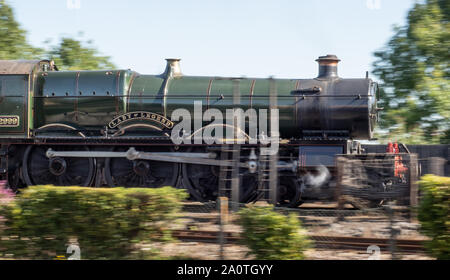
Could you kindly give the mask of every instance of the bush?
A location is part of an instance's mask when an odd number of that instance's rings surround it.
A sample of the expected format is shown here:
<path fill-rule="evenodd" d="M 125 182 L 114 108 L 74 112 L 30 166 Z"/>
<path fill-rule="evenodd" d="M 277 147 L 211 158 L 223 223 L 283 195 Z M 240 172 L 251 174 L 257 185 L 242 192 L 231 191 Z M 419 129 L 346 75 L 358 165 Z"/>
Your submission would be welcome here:
<path fill-rule="evenodd" d="M 305 234 L 302 232 L 301 223 L 295 215 L 285 216 L 274 211 L 269 207 L 252 207 L 244 209 L 239 212 L 239 222 L 243 228 L 243 233 L 242 235 L 244 244 L 250 249 L 250 253 L 254 255 L 259 260 L 299 260 L 304 259 L 304 251 L 309 247 L 310 243 Z"/>
<path fill-rule="evenodd" d="M 15 258 L 48 259 L 66 255 L 66 250 L 69 244 L 75 242 L 80 246 L 82 259 L 115 259 L 132 258 L 133 247 L 136 243 L 166 240 L 171 236 L 169 229 L 181 207 L 180 201 L 186 197 L 184 191 L 171 188 L 151 189 L 126 189 L 122 188 L 104 189 L 73 187 L 36 186 L 28 188 L 7 208 L 3 207 L 3 215 L 6 219 L 6 226 L 0 246 L 7 255 L 11 255 Z"/>
<path fill-rule="evenodd" d="M 421 227 L 424 234 L 433 239 L 426 245 L 432 255 L 438 259 L 450 259 L 450 178 L 446 177 L 440 177 L 432 175 L 425 175 L 419 183 L 422 194 L 418 217 L 421 223 Z"/>

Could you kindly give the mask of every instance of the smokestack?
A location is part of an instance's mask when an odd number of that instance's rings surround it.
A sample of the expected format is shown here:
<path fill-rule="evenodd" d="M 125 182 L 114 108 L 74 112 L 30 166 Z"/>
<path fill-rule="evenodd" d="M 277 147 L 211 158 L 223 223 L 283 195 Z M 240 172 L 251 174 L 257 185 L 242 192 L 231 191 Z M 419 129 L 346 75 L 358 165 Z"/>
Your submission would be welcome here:
<path fill-rule="evenodd" d="M 338 70 L 337 66 L 338 64 L 341 60 L 336 57 L 338 56 L 334 55 L 331 55 L 327 54 L 329 55 L 318 57 L 320 58 L 316 60 L 319 64 L 319 74 L 318 79 L 325 79 L 338 78 Z"/>
<path fill-rule="evenodd" d="M 166 59 L 167 63 L 166 69 L 162 75 L 166 77 L 175 77 L 182 76 L 180 64 L 180 60 L 182 59 L 176 59 L 168 58 L 170 59 Z"/>

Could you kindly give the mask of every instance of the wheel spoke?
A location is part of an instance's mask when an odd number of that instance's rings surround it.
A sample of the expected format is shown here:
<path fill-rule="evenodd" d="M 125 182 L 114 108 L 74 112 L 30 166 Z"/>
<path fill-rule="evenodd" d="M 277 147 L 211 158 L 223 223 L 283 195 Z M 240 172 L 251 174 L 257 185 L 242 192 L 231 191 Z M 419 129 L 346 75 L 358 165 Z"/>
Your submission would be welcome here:
<path fill-rule="evenodd" d="M 166 186 L 175 186 L 178 175 L 178 164 L 174 163 L 167 163 L 152 161 L 130 161 L 125 158 L 114 158 L 106 160 L 105 169 L 105 176 L 109 186 L 112 187 L 117 187 L 119 186 L 131 188 L 156 188 Z M 143 148 L 139 151 L 153 151 L 149 148 Z M 127 150 L 127 148 L 117 150 L 122 152 Z"/>
<path fill-rule="evenodd" d="M 26 150 L 23 163 L 24 169 L 24 175 L 27 185 L 33 185 L 50 184 L 62 186 L 89 186 L 95 176 L 95 160 L 91 158 L 56 158 L 48 159 L 45 152 L 50 148 L 56 151 L 77 150 L 80 148 L 68 147 L 37 147 L 29 146 Z M 89 149 L 85 146 L 81 151 L 88 151 Z"/>
<path fill-rule="evenodd" d="M 217 198 L 219 193 L 220 171 L 220 167 L 188 164 L 183 164 L 183 182 L 188 189 L 191 195 L 195 200 L 204 201 L 215 201 Z M 257 188 L 257 183 L 254 178 L 255 176 L 251 174 L 245 174 L 245 170 L 243 168 L 239 173 L 244 174 L 240 178 L 240 203 L 247 203 L 253 201 L 257 194 L 256 192 Z M 228 189 L 230 186 L 230 181 L 226 182 Z M 203 152 L 203 150 L 195 150 L 192 152 Z"/>

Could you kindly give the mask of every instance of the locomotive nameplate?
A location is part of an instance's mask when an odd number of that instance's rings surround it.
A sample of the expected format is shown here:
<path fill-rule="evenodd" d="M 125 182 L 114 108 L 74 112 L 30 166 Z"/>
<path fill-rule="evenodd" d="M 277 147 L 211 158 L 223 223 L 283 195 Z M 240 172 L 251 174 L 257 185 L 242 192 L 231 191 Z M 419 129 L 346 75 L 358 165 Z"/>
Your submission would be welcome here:
<path fill-rule="evenodd" d="M 160 124 L 168 129 L 172 129 L 174 127 L 174 123 L 168 119 L 161 115 L 155 113 L 147 112 L 131 112 L 119 116 L 114 119 L 109 123 L 108 127 L 112 129 L 116 128 L 117 127 L 122 123 L 134 120 L 148 120 L 156 122 Z"/>
<path fill-rule="evenodd" d="M 20 125 L 20 117 L 18 116 L 0 116 L 0 127 L 19 127 Z"/>

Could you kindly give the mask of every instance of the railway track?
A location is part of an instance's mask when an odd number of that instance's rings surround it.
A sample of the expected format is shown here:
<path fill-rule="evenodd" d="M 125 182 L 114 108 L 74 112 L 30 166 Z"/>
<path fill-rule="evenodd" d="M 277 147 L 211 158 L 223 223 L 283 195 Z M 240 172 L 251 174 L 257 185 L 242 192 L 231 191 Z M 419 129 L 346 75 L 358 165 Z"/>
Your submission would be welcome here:
<path fill-rule="evenodd" d="M 305 203 L 296 208 L 274 208 L 278 210 L 295 211 L 325 211 L 338 211 L 342 212 L 342 211 L 350 213 L 354 212 L 367 211 L 367 212 L 374 211 L 381 211 L 384 209 L 382 207 L 366 209 L 359 209 L 354 206 L 349 204 L 344 204 L 343 208 L 339 208 L 338 204 L 334 202 L 312 202 L 308 203 Z M 183 211 L 188 212 L 201 213 L 217 211 L 217 206 L 216 202 L 201 203 L 199 202 L 189 202 L 183 202 Z M 409 212 L 410 211 L 409 207 L 400 206 L 396 206 L 392 208 L 398 213 Z M 265 206 L 270 206 L 270 204 L 262 203 L 258 205 Z"/>
<path fill-rule="evenodd" d="M 314 247 L 318 248 L 339 249 L 367 250 L 368 247 L 374 245 L 378 246 L 381 250 L 389 250 L 391 245 L 389 239 L 379 238 L 348 237 L 338 236 L 318 236 L 312 235 L 308 237 L 314 242 Z M 204 231 L 182 230 L 175 230 L 172 235 L 180 240 L 210 243 L 217 243 L 219 239 L 219 232 L 215 231 Z M 404 252 L 425 252 L 424 242 L 427 240 L 417 240 L 399 239 L 395 241 L 395 247 L 397 251 Z M 227 243 L 236 243 L 242 239 L 238 232 L 225 232 L 224 237 Z"/>

